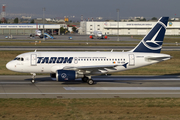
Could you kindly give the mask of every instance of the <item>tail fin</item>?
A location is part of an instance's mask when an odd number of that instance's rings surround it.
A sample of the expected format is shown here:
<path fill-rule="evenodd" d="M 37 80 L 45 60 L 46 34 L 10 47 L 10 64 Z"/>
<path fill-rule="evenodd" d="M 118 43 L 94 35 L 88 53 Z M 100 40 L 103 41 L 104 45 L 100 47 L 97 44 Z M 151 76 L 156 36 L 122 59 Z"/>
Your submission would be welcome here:
<path fill-rule="evenodd" d="M 141 41 L 133 50 L 130 51 L 133 52 L 141 52 L 156 53 L 160 53 L 161 51 L 162 46 L 164 37 L 166 30 L 167 25 L 169 17 L 161 17 L 156 24 L 151 30 Z"/>

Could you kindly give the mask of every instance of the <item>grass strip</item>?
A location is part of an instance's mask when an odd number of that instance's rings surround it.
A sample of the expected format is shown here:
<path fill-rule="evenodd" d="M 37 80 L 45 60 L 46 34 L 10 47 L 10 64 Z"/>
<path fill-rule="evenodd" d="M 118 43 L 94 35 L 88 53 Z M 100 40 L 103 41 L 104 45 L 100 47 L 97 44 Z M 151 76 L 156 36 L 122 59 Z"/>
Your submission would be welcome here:
<path fill-rule="evenodd" d="M 117 120 L 119 119 L 128 120 L 178 120 L 180 117 L 179 110 L 180 112 L 180 99 L 172 98 L 108 98 L 101 98 L 97 99 L 0 99 L 0 119 L 10 120 L 30 120 L 34 119 L 39 120 L 41 119 L 46 120 L 89 120 Z"/>

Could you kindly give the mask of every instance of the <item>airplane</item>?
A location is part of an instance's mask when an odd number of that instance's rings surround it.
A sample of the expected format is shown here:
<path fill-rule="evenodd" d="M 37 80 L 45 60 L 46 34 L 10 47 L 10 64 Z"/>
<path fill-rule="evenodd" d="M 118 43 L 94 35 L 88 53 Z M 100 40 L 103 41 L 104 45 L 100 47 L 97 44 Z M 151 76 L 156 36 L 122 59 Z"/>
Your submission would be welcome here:
<path fill-rule="evenodd" d="M 92 35 L 89 36 L 90 39 L 94 39 L 95 36 L 97 39 L 107 39 L 108 38 L 107 35 L 103 35 L 101 31 L 94 31 Z"/>
<path fill-rule="evenodd" d="M 38 51 L 24 53 L 19 55 L 13 60 L 7 63 L 6 66 L 7 69 L 18 72 L 31 73 L 32 77 L 31 83 L 35 83 L 36 73 L 50 73 L 51 79 L 58 81 L 73 81 L 78 78 L 81 78 L 83 82 L 87 82 L 90 85 L 94 85 L 94 80 L 90 77 L 104 74 L 108 74 L 116 72 L 128 70 L 145 66 L 157 63 L 163 61 L 171 59 L 171 56 L 167 54 L 160 54 L 166 29 L 169 17 L 161 17 L 156 24 L 144 38 L 140 42 L 135 48 L 129 51 L 125 52 L 112 52 L 114 51 L 108 52 L 45 52 L 41 51 L 37 52 Z"/>
<path fill-rule="evenodd" d="M 43 35 L 41 31 L 39 30 L 35 30 L 35 34 L 30 34 L 30 37 L 38 36 L 39 38 L 43 38 Z M 53 39 L 55 38 L 51 35 L 45 32 L 44 34 L 44 38 L 49 39 L 47 38 Z"/>
<path fill-rule="evenodd" d="M 30 37 L 34 37 L 37 36 L 41 38 L 43 38 L 43 35 L 41 31 L 37 29 L 38 30 L 34 30 L 36 31 L 32 34 L 30 34 Z"/>
<path fill-rule="evenodd" d="M 37 36 L 41 36 L 42 34 L 43 33 L 39 30 L 35 30 L 35 35 Z"/>

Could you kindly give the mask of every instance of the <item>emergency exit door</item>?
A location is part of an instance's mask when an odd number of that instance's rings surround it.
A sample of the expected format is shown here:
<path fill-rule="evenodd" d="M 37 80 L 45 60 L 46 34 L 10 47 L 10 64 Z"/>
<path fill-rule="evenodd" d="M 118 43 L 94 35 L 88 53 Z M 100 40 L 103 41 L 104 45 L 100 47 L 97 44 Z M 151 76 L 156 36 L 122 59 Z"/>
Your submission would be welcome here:
<path fill-rule="evenodd" d="M 134 54 L 129 54 L 129 66 L 134 66 L 135 64 L 135 59 Z"/>
<path fill-rule="evenodd" d="M 31 66 L 36 66 L 37 64 L 37 55 L 35 54 L 31 54 Z"/>

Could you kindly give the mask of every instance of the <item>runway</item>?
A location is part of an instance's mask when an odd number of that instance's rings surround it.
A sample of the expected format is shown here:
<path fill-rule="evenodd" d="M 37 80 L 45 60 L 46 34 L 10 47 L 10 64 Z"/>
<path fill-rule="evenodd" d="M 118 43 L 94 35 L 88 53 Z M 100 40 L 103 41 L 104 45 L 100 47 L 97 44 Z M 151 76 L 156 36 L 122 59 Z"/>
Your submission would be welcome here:
<path fill-rule="evenodd" d="M 96 84 L 92 85 L 88 85 L 87 83 L 83 83 L 80 79 L 75 80 L 77 81 L 69 82 L 62 82 L 52 81 L 50 77 L 48 76 L 37 76 L 35 85 L 30 82 L 31 78 L 31 76 L 30 75 L 22 76 L 8 76 L 10 75 L 2 76 L 4 75 L 0 76 L 0 98 L 62 98 L 60 99 L 67 98 L 148 98 L 171 97 L 175 98 L 179 98 L 180 96 L 180 76 L 171 75 L 169 76 L 104 76 L 92 77 Z"/>

